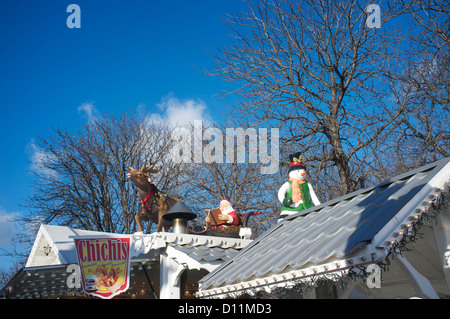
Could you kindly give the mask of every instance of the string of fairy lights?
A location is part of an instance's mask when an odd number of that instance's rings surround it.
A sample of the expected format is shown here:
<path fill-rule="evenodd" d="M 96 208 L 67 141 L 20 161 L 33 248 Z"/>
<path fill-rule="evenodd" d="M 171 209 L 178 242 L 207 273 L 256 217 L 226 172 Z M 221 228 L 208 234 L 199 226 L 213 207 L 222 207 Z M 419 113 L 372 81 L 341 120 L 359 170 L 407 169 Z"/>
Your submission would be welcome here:
<path fill-rule="evenodd" d="M 396 235 L 402 238 L 401 239 L 393 241 L 384 259 L 380 260 L 377 265 L 384 271 L 388 271 L 392 261 L 397 255 L 402 255 L 403 252 L 407 252 L 412 250 L 410 246 L 423 236 L 422 230 L 424 226 L 428 225 L 435 221 L 437 216 L 443 212 L 449 206 L 448 194 L 450 190 L 450 185 L 448 184 L 443 187 L 441 191 L 434 195 L 435 198 L 428 201 L 429 208 L 425 207 L 417 211 L 418 214 L 410 218 L 412 221 L 404 226 L 404 231 Z"/>

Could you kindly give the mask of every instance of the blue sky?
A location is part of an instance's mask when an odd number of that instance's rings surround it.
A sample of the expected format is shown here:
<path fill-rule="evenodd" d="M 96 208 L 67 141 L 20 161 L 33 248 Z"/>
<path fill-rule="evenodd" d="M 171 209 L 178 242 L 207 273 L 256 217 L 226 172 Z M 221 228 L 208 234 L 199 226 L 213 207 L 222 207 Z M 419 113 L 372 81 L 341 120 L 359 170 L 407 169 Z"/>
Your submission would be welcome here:
<path fill-rule="evenodd" d="M 129 1 L 43 0 L 39 1 L 3 0 L 0 4 L 0 100 L 1 112 L 0 139 L 2 154 L 0 158 L 0 247 L 7 247 L 14 232 L 20 231 L 5 220 L 9 217 L 27 214 L 27 210 L 20 205 L 28 195 L 32 179 L 29 169 L 36 152 L 33 139 L 50 134 L 54 128 L 78 128 L 93 113 L 119 113 L 128 109 L 153 114 L 170 121 L 170 115 L 166 108 L 172 106 L 197 118 L 219 120 L 221 111 L 225 111 L 227 100 L 222 100 L 217 92 L 230 86 L 220 79 L 203 75 L 198 69 L 213 68 L 214 58 L 207 52 L 232 41 L 222 19 L 227 13 L 246 8 L 240 0 L 135 0 Z M 81 28 L 69 29 L 65 23 L 70 14 L 65 11 L 71 3 L 79 5 L 81 12 Z M 10 259 L 0 258 L 0 269 L 8 266 Z"/>

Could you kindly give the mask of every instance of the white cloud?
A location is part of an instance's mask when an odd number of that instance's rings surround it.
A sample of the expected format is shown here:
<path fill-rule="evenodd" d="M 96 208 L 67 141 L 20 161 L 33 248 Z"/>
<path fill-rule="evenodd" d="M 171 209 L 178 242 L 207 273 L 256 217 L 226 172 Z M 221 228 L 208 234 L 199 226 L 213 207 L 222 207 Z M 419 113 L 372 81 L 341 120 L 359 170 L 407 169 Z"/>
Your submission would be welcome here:
<path fill-rule="evenodd" d="M 17 230 L 13 221 L 11 221 L 15 218 L 19 217 L 20 213 L 9 213 L 5 210 L 0 208 L 0 247 L 4 248 L 4 247 L 9 245 L 11 244 L 11 240 L 15 235 L 17 231 Z"/>
<path fill-rule="evenodd" d="M 78 113 L 87 118 L 88 122 L 90 123 L 94 121 L 98 116 L 99 112 L 98 111 L 93 104 L 89 102 L 84 102 L 86 103 L 82 103 L 78 108 L 77 107 Z"/>
<path fill-rule="evenodd" d="M 191 99 L 184 100 L 180 100 L 171 94 L 162 98 L 161 102 L 157 106 L 161 112 L 159 113 L 153 113 L 148 116 L 149 122 L 153 123 L 166 124 L 172 127 L 183 126 L 194 123 L 195 120 L 200 120 L 210 122 L 211 120 L 207 110 L 207 107 L 204 101 Z"/>
<path fill-rule="evenodd" d="M 30 151 L 31 155 L 31 169 L 35 172 L 39 172 L 44 175 L 48 177 L 56 178 L 56 172 L 48 167 L 47 163 L 52 159 L 52 155 L 39 148 L 34 139 L 31 139 L 27 146 Z"/>

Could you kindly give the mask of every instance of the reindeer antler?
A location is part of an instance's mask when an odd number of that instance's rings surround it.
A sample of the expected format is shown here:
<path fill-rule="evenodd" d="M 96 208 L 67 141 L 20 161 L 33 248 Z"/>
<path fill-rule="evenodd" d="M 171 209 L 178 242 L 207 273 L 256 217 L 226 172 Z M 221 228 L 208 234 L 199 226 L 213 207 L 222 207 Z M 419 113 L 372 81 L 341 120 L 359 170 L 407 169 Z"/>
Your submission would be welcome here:
<path fill-rule="evenodd" d="M 160 171 L 161 167 L 160 167 L 156 169 L 153 168 L 155 164 L 151 164 L 150 166 L 146 167 L 145 166 L 145 162 L 141 169 L 142 172 L 149 173 L 156 173 Z"/>

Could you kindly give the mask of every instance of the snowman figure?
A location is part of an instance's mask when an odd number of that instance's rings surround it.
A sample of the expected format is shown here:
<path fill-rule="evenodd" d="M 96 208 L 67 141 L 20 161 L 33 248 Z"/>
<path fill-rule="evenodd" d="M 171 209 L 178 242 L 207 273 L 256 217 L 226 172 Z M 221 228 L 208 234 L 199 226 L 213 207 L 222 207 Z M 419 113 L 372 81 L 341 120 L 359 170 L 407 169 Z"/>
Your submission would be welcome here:
<path fill-rule="evenodd" d="M 278 192 L 278 199 L 283 205 L 280 214 L 280 220 L 288 216 L 309 208 L 314 204 L 314 206 L 320 205 L 320 202 L 317 197 L 311 184 L 306 181 L 306 167 L 302 164 L 303 159 L 300 153 L 289 155 L 290 162 L 289 175 L 289 180 L 281 186 Z"/>

